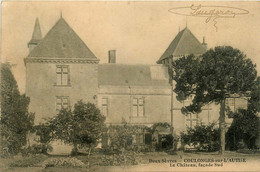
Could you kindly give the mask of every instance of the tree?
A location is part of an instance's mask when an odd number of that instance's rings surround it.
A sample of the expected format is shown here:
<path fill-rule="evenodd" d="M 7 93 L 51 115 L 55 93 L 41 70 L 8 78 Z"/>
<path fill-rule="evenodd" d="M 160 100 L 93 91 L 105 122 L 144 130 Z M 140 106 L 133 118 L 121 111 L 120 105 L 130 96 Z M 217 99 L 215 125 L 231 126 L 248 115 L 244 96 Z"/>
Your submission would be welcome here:
<path fill-rule="evenodd" d="M 255 67 L 251 60 L 247 58 L 240 50 L 227 46 L 221 46 L 209 50 L 200 57 L 195 57 L 193 54 L 187 57 L 183 57 L 173 62 L 173 67 L 176 73 L 173 79 L 177 82 L 175 90 L 179 98 L 185 99 L 192 94 L 195 95 L 191 105 L 184 108 L 183 112 L 188 112 L 196 113 L 200 112 L 202 106 L 213 102 L 220 105 L 220 119 L 219 117 L 221 134 L 221 148 L 220 153 L 224 153 L 225 148 L 225 98 L 233 94 L 244 95 L 254 87 L 257 74 Z M 188 64 L 188 67 L 184 64 Z"/>
<path fill-rule="evenodd" d="M 74 123 L 73 114 L 74 113 L 70 110 L 72 109 L 61 109 L 57 115 L 52 118 L 50 118 L 45 122 L 44 126 L 48 126 L 41 132 L 40 130 L 39 135 L 43 137 L 43 140 L 61 140 L 65 142 L 66 143 L 74 143 L 74 136 L 72 127 Z M 75 148 L 77 146 L 76 144 Z"/>
<path fill-rule="evenodd" d="M 89 149 L 89 156 L 91 152 L 91 149 L 95 147 L 97 145 L 101 138 L 103 129 L 105 128 L 105 123 L 104 125 L 105 118 L 102 114 L 101 116 L 100 110 L 94 105 L 95 104 L 89 103 L 86 104 L 81 101 L 79 101 L 76 105 L 75 103 L 73 114 L 74 114 L 72 131 L 73 131 L 74 144 L 78 144 L 84 147 L 88 147 Z"/>
<path fill-rule="evenodd" d="M 11 71 L 11 64 L 2 64 L 1 67 L 1 122 L 0 120 L 1 126 L 1 130 L 2 146 L 8 149 L 8 153 L 17 154 L 26 143 L 26 137 L 28 133 L 32 129 L 34 121 L 34 114 L 28 112 L 28 107 L 30 99 L 24 95 L 20 95 L 18 88 L 17 83 Z"/>
<path fill-rule="evenodd" d="M 106 118 L 102 115 L 101 115 L 100 111 L 94 104 L 90 103 L 85 103 L 81 100 L 74 105 L 74 110 L 66 109 L 62 109 L 55 117 L 50 120 L 50 127 L 53 128 L 53 138 L 62 140 L 66 143 L 71 143 L 74 145 L 73 154 L 77 154 L 78 149 L 78 145 L 84 147 L 88 147 L 89 152 L 88 157 L 90 154 L 92 149 L 97 145 L 101 138 L 102 132 L 105 126 L 104 122 Z"/>

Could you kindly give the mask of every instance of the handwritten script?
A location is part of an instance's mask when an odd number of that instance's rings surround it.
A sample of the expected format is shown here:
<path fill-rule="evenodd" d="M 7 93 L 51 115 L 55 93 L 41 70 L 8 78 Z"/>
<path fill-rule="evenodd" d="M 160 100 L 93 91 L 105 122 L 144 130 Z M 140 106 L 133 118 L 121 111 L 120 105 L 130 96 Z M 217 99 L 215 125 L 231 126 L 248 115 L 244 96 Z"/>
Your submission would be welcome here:
<path fill-rule="evenodd" d="M 226 6 L 207 6 L 197 5 L 197 6 L 192 4 L 191 6 L 184 7 L 180 7 L 168 9 L 170 10 L 168 11 L 174 14 L 188 16 L 198 17 L 202 17 L 206 18 L 205 22 L 207 23 L 211 21 L 215 22 L 214 23 L 214 26 L 216 29 L 217 32 L 217 19 L 220 18 L 234 18 L 239 15 L 244 15 L 249 14 L 249 11 L 244 9 L 234 7 Z"/>

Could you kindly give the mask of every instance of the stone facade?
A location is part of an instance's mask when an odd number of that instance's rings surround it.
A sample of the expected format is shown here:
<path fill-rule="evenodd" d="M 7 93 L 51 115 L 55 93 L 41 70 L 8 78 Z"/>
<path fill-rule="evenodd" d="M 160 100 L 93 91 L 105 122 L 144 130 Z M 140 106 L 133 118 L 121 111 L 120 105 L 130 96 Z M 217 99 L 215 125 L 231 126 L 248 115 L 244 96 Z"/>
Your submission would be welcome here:
<path fill-rule="evenodd" d="M 35 123 L 44 122 L 43 118 L 51 117 L 56 114 L 57 106 L 57 97 L 68 97 L 68 106 L 72 106 L 78 101 L 82 99 L 84 101 L 95 103 L 95 97 L 98 92 L 97 68 L 97 64 L 67 63 L 63 64 L 63 63 L 32 62 L 34 63 L 26 63 L 26 92 L 27 96 L 29 96 L 31 100 L 29 110 L 36 113 Z M 56 71 L 58 66 L 68 66 L 69 70 L 69 80 L 67 85 L 57 85 L 57 75 Z"/>

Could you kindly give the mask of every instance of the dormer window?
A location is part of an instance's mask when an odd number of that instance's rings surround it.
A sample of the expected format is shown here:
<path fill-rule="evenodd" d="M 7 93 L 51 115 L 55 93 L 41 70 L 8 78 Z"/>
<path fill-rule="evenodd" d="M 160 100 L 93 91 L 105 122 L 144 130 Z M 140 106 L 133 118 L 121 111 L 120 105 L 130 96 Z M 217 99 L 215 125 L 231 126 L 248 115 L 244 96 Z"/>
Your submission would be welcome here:
<path fill-rule="evenodd" d="M 69 66 L 67 65 L 57 65 L 56 71 L 57 81 L 56 85 L 59 86 L 66 86 L 70 85 L 69 80 Z"/>

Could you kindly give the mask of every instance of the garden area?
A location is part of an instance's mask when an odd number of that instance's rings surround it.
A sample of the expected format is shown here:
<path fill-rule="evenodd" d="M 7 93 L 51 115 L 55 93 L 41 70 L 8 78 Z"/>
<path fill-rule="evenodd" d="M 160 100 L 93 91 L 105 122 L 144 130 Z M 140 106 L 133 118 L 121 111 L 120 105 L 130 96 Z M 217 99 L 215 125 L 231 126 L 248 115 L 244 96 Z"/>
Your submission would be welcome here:
<path fill-rule="evenodd" d="M 240 152 L 233 152 L 227 151 L 225 155 L 222 156 L 217 153 L 219 152 L 184 152 L 186 153 L 177 152 L 174 154 L 166 152 L 142 152 L 133 154 L 133 152 L 128 152 L 129 160 L 127 163 L 125 163 L 119 159 L 123 158 L 117 155 L 114 158 L 116 163 L 114 165 L 110 162 L 113 162 L 113 156 L 108 156 L 103 154 L 99 149 L 89 156 L 83 154 L 75 156 L 71 156 L 67 155 L 66 156 L 56 155 L 46 155 L 40 154 L 32 155 L 25 157 L 18 155 L 14 157 L 10 158 L 1 158 L 0 171 L 31 171 L 35 172 L 40 171 L 52 172 L 67 171 L 132 171 L 140 171 L 144 168 L 156 168 L 151 171 L 162 169 L 166 171 L 171 170 L 168 163 L 151 163 L 151 160 L 161 160 L 165 159 L 170 160 L 175 160 L 178 162 L 180 162 L 187 158 L 188 159 L 196 158 L 205 159 L 212 158 L 210 159 L 231 158 L 246 158 L 247 164 L 256 164 L 260 162 L 259 152 L 248 151 Z M 89 161 L 90 166 L 87 165 Z M 129 158 L 130 157 L 134 159 Z"/>

